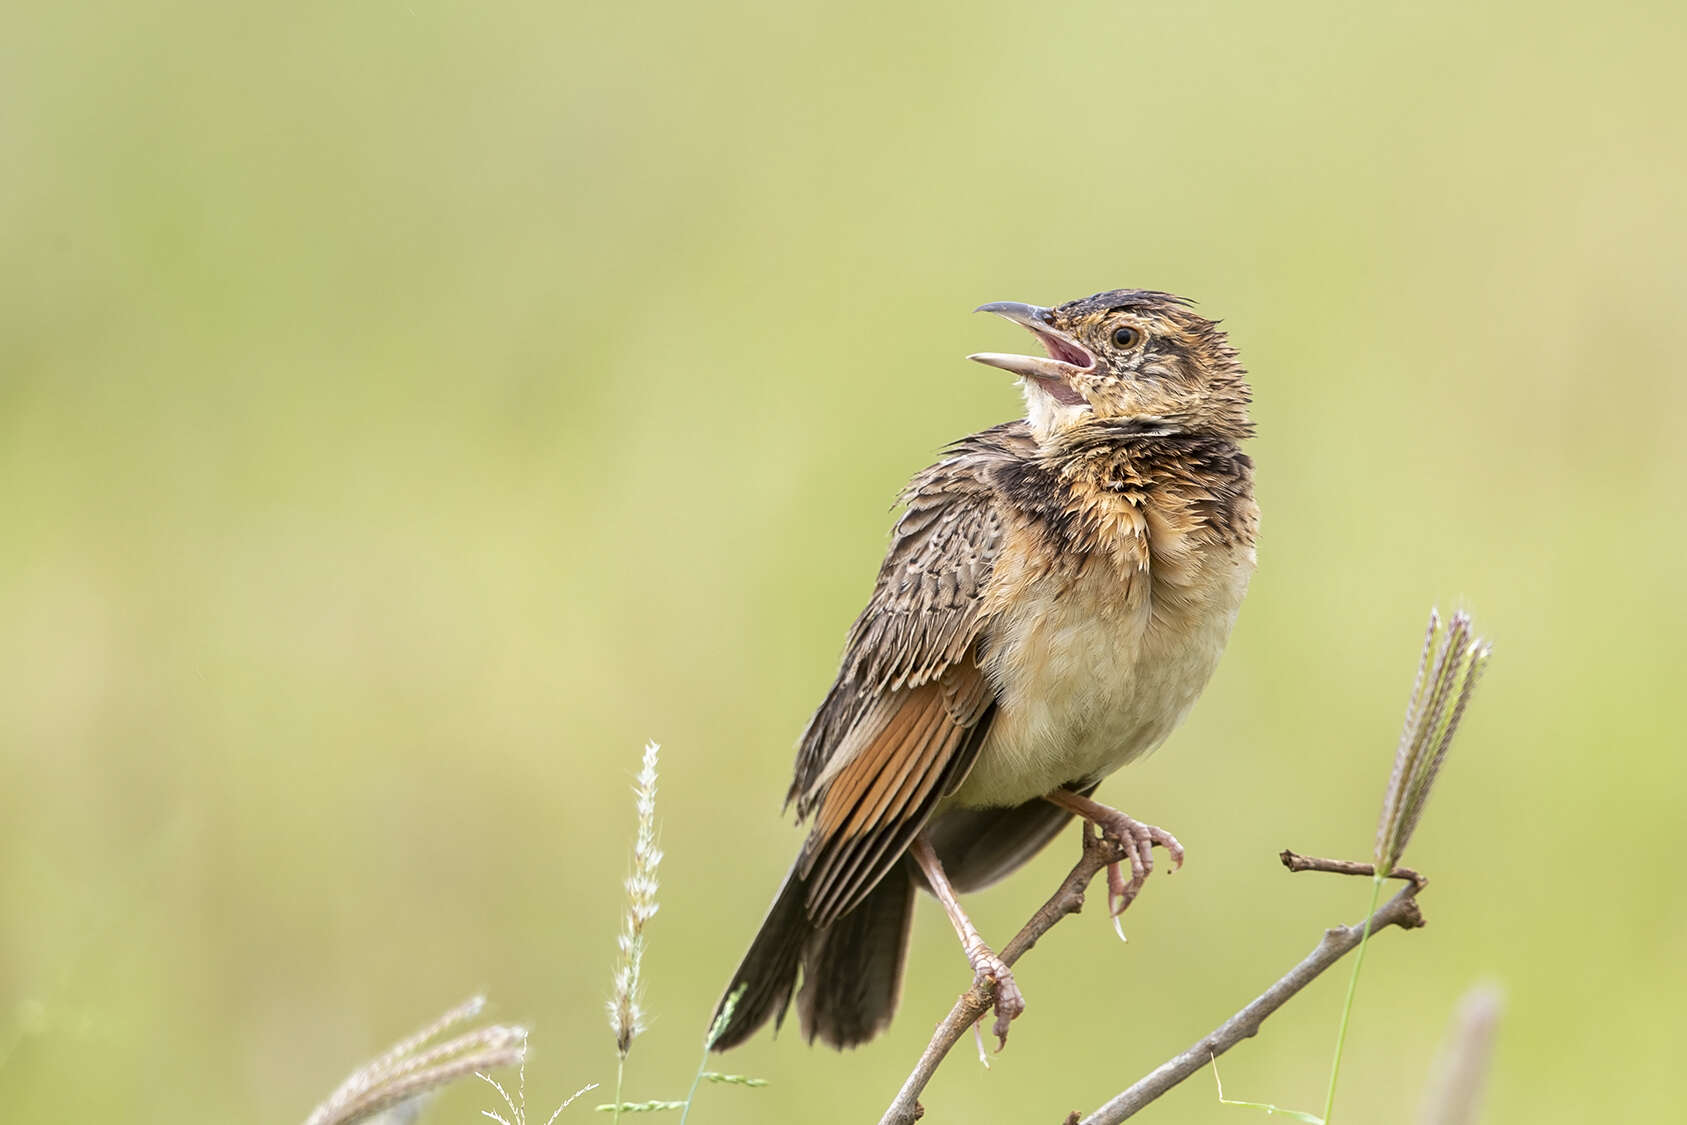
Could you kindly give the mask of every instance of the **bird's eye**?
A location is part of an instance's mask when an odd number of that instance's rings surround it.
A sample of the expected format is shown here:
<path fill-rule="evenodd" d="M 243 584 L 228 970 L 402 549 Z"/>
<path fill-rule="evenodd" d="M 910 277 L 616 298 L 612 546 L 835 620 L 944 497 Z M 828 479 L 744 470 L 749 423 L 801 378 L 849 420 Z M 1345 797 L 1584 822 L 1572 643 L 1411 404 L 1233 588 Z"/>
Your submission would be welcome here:
<path fill-rule="evenodd" d="M 1114 346 L 1123 350 L 1134 348 L 1142 341 L 1142 334 L 1139 329 L 1129 326 L 1122 326 L 1115 329 L 1112 334 L 1111 339 Z"/>

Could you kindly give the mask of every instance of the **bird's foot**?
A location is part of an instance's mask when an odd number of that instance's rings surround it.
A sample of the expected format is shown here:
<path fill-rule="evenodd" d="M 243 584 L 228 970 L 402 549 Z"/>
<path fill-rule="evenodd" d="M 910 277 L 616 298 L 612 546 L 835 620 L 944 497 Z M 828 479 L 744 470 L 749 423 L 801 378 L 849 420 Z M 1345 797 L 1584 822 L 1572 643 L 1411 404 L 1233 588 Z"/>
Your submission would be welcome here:
<path fill-rule="evenodd" d="M 1124 937 L 1117 919 L 1139 893 L 1153 867 L 1152 849 L 1157 845 L 1165 848 L 1172 859 L 1173 871 L 1182 866 L 1185 850 L 1176 838 L 1164 830 L 1138 821 L 1124 813 L 1095 801 L 1085 795 L 1063 787 L 1045 793 L 1045 799 L 1096 826 L 1105 839 L 1123 848 L 1132 876 L 1126 880 L 1119 860 L 1108 865 L 1110 911 L 1116 930 Z"/>
<path fill-rule="evenodd" d="M 969 964 L 975 973 L 974 988 L 981 989 L 991 997 L 997 1015 L 992 1029 L 999 1041 L 998 1051 L 1004 1046 L 1011 1021 L 1023 1012 L 1025 1003 L 1007 963 L 988 946 L 962 908 L 954 889 L 926 836 L 922 833 L 911 843 L 910 852 L 934 893 L 943 904 L 961 942 Z"/>
<path fill-rule="evenodd" d="M 1172 871 L 1182 866 L 1185 851 L 1175 836 L 1160 828 L 1142 823 L 1117 810 L 1107 810 L 1109 814 L 1094 821 L 1106 837 L 1117 842 L 1126 849 L 1131 875 L 1128 881 L 1124 875 L 1121 862 L 1112 863 L 1107 867 L 1110 913 L 1115 920 L 1138 895 L 1153 867 L 1152 848 L 1157 845 L 1165 848 L 1172 861 Z"/>
<path fill-rule="evenodd" d="M 986 988 L 992 992 L 996 1017 L 991 1031 L 998 1039 L 998 1052 L 1005 1044 L 1011 1022 L 1024 1011 L 1025 1001 L 1007 964 L 987 946 L 980 943 L 967 949 L 968 959 L 975 973 L 974 986 Z"/>

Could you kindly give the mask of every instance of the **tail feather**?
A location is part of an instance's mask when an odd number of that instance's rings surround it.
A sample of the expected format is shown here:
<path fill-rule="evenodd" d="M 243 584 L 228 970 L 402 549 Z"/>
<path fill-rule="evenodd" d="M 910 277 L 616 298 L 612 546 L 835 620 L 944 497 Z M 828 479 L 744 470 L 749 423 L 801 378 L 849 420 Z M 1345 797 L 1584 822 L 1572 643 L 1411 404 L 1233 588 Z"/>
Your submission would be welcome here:
<path fill-rule="evenodd" d="M 807 919 L 805 885 L 793 866 L 714 1014 L 717 1022 L 733 994 L 739 993 L 726 1024 L 712 1045 L 715 1051 L 730 1049 L 748 1039 L 770 1019 L 780 1026 L 794 992 L 804 1037 L 841 1049 L 865 1043 L 888 1025 L 897 1005 L 912 918 L 915 885 L 906 859 L 892 868 L 861 904 L 827 928 L 819 931 Z"/>
<path fill-rule="evenodd" d="M 910 858 L 898 861 L 858 906 L 824 929 L 814 927 L 807 914 L 807 887 L 794 864 L 727 990 L 726 998 L 743 989 L 713 1049 L 724 1050 L 740 1044 L 771 1019 L 779 1026 L 794 995 L 804 1036 L 841 1049 L 865 1043 L 887 1026 L 897 1006 L 912 917 L 914 890 L 925 882 Z M 1040 797 L 1011 808 L 951 809 L 928 824 L 929 838 L 953 884 L 964 893 L 989 885 L 1023 864 L 1059 834 L 1072 814 Z M 1086 795 L 1097 787 L 1093 784 L 1080 789 Z M 714 1019 L 726 1006 L 724 997 Z"/>
<path fill-rule="evenodd" d="M 796 985 L 804 950 L 815 932 L 806 915 L 804 884 L 794 866 L 787 875 L 756 936 L 731 981 L 710 1023 L 718 1022 L 729 1001 L 737 993 L 728 1022 L 713 1042 L 713 1050 L 726 1050 L 746 1040 L 772 1017 L 777 1025 L 781 1023 Z"/>
<path fill-rule="evenodd" d="M 911 926 L 915 888 L 906 859 L 891 869 L 859 906 L 818 935 L 804 958 L 803 983 L 796 1002 L 805 1036 L 842 1050 L 871 1040 L 888 1025 L 897 1007 Z"/>

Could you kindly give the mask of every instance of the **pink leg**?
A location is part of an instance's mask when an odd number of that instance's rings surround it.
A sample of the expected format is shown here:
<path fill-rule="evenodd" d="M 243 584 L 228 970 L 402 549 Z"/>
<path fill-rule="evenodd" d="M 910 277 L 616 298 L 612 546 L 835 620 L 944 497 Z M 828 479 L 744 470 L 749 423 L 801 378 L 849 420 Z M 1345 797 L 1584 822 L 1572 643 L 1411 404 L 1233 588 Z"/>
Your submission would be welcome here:
<path fill-rule="evenodd" d="M 911 844 L 910 851 L 945 910 L 962 944 L 969 963 L 975 973 L 975 984 L 986 984 L 994 989 L 996 1017 L 993 1029 L 1000 1046 L 1004 1046 L 1011 1021 L 1024 1011 L 1025 1003 L 1008 966 L 988 947 L 964 910 L 933 849 L 922 834 Z"/>

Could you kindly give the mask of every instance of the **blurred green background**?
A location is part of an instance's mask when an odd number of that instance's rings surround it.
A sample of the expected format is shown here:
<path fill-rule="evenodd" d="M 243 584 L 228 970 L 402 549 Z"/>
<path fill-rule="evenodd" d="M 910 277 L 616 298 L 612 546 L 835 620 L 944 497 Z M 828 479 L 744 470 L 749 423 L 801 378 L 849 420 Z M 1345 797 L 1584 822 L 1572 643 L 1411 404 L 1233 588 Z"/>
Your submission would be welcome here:
<path fill-rule="evenodd" d="M 707 1014 L 800 839 L 779 811 L 793 744 L 881 558 L 893 494 L 946 441 L 1017 413 L 1012 382 L 961 357 L 1028 344 L 1015 328 L 968 312 L 983 300 L 1058 301 L 1118 285 L 1172 288 L 1224 320 L 1255 377 L 1263 532 L 1258 576 L 1217 679 L 1166 751 L 1110 780 L 1102 796 L 1180 834 L 1191 861 L 1138 902 L 1124 947 L 1095 910 L 1058 928 L 1020 970 L 1031 1008 L 989 1073 L 960 1049 L 927 1094 L 934 1120 L 1051 1121 L 1094 1106 L 1232 1011 L 1365 902 L 1363 884 L 1281 872 L 1277 849 L 1365 856 L 1426 609 L 1466 604 L 1497 643 L 1495 662 L 1408 860 L 1430 874 L 1429 930 L 1382 940 L 1363 983 L 1340 1104 L 1347 1121 L 1407 1121 L 1457 997 L 1492 978 L 1508 996 L 1488 1110 L 1494 1122 L 1661 1120 L 1679 1114 L 1687 903 L 1671 890 L 1687 770 L 1679 724 L 1686 538 L 1680 312 L 1687 301 L 1683 33 L 1678 5 L 1317 5 L 465 4 L 33 4 L 6 14 L 0 50 L 0 1120 L 298 1121 L 356 1062 L 471 992 L 534 1029 L 528 1088 L 542 1106 L 615 1070 L 604 1017 L 641 742 L 662 741 L 662 902 L 646 965 L 652 1025 L 629 1059 L 628 1095 L 681 1097 Z M 874 1121 L 968 974 L 939 910 L 922 902 L 901 1017 L 885 1038 L 846 1057 L 765 1036 L 726 1061 L 774 1085 L 705 1091 L 695 1122 Z M 1316 1109 L 1342 987 L 1325 980 L 1224 1061 L 1229 1094 Z M 1053 886 L 1076 844 L 971 901 L 985 933 L 1002 940 Z M 1236 1122 L 1203 1077 L 1159 1104 L 1152 1120 Z M 476 1121 L 489 1090 L 453 1090 L 428 1119 Z"/>

